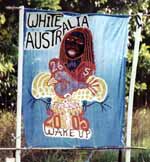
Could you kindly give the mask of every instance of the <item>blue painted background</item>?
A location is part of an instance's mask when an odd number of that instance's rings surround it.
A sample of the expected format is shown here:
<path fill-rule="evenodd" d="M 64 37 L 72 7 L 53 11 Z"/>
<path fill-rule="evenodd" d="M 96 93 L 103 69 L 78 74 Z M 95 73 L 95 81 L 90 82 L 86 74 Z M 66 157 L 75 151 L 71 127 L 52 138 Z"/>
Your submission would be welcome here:
<path fill-rule="evenodd" d="M 123 134 L 123 129 L 125 89 L 125 59 L 127 47 L 128 27 L 128 16 L 103 15 L 104 14 L 89 14 L 88 20 L 90 29 L 93 35 L 94 52 L 96 65 L 96 76 L 103 78 L 106 82 L 108 86 L 108 95 L 106 100 L 101 107 L 99 104 L 93 104 L 91 108 L 87 109 L 87 110 L 84 116 L 88 119 L 90 123 L 90 127 L 93 133 L 91 139 L 87 140 L 63 138 L 59 138 L 45 137 L 42 129 L 42 125 L 47 116 L 46 112 L 45 103 L 39 100 L 34 99 L 31 94 L 31 87 L 32 81 L 35 76 L 41 72 L 49 72 L 48 62 L 53 58 L 59 56 L 59 50 L 60 44 L 50 50 L 24 50 L 24 54 L 23 75 L 23 103 L 22 103 L 25 132 L 27 146 L 38 147 L 88 147 L 123 146 L 124 144 L 122 140 Z M 43 12 L 40 10 L 33 10 L 25 9 L 25 18 L 27 13 L 28 12 Z M 25 25 L 24 32 L 27 32 L 28 30 Z M 102 111 L 102 107 L 103 105 L 106 111 Z"/>

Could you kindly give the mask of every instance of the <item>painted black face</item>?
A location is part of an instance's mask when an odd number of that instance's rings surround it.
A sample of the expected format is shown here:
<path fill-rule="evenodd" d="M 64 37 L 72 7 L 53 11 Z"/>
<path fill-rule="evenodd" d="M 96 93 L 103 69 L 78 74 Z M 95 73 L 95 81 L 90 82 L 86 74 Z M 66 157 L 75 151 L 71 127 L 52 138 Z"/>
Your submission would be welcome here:
<path fill-rule="evenodd" d="M 78 32 L 74 32 L 72 33 L 66 38 L 65 43 L 65 49 L 67 57 L 73 60 L 75 60 L 81 57 L 84 51 L 84 42 L 85 44 L 84 35 L 82 33 Z"/>

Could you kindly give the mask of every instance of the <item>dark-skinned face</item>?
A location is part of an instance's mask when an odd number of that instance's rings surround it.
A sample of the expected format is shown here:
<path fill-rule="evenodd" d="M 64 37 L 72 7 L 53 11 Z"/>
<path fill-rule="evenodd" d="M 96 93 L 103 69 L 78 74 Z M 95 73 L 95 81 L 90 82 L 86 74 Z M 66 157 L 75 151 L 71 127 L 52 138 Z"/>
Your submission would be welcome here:
<path fill-rule="evenodd" d="M 84 51 L 84 42 L 85 44 L 84 35 L 82 33 L 78 32 L 74 32 L 72 33 L 66 38 L 65 43 L 65 53 L 69 59 L 74 60 L 75 60 L 81 57 Z"/>

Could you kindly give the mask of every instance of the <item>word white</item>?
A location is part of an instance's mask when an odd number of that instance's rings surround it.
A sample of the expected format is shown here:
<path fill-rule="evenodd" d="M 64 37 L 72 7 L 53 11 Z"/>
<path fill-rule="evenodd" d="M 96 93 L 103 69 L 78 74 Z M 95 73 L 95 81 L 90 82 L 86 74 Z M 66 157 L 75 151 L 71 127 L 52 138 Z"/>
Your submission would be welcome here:
<path fill-rule="evenodd" d="M 37 12 L 33 12 L 31 13 L 27 13 L 26 17 L 26 30 L 25 43 L 24 45 L 26 50 L 37 49 L 35 50 L 44 49 L 48 49 L 60 43 L 63 37 L 68 30 L 78 27 L 89 27 L 88 23 L 88 19 L 87 16 L 75 16 L 69 17 L 67 18 L 60 14 L 54 14 Z"/>

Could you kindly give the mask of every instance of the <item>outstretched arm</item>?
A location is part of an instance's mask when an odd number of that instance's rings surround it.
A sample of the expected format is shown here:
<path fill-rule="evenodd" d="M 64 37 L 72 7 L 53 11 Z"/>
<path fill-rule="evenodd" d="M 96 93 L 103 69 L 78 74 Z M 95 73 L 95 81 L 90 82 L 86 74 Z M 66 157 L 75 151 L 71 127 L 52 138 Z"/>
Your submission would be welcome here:
<path fill-rule="evenodd" d="M 49 97 L 52 98 L 55 93 L 54 91 L 54 87 L 53 84 L 49 84 L 49 82 L 51 78 L 51 74 L 47 72 L 48 73 L 44 72 L 41 72 L 43 73 L 38 73 L 40 74 L 36 75 L 32 82 L 32 86 L 31 91 L 34 98 L 36 98 L 36 99 Z"/>
<path fill-rule="evenodd" d="M 74 98 L 81 101 L 81 100 L 84 101 L 82 100 L 90 101 L 94 101 L 103 102 L 105 99 L 107 95 L 107 85 L 105 81 L 106 80 L 104 80 L 101 78 L 97 77 L 93 75 L 94 76 L 90 76 L 87 80 L 86 83 L 88 83 L 88 88 L 82 89 L 80 89 L 73 93 L 72 96 Z"/>

